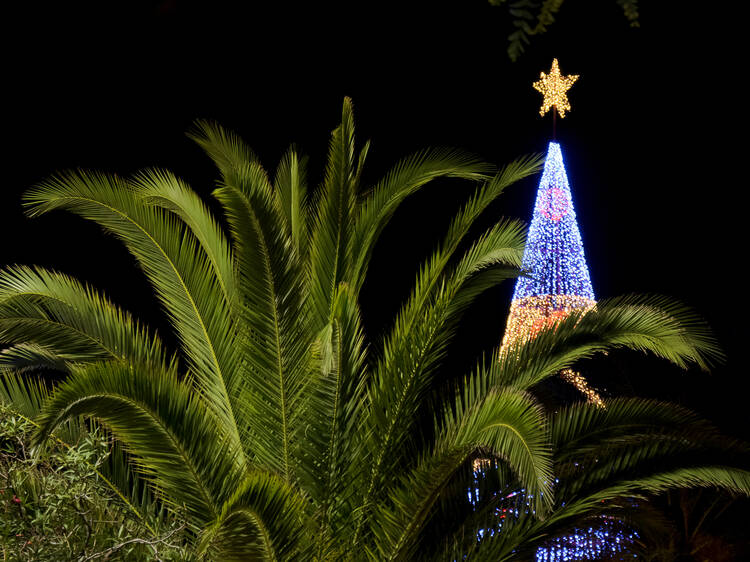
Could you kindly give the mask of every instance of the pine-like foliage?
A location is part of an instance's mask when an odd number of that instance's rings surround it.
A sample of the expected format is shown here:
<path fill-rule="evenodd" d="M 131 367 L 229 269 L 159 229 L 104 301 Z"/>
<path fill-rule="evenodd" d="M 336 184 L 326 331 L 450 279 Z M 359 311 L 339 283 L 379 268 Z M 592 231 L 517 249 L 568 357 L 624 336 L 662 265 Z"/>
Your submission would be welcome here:
<path fill-rule="evenodd" d="M 311 191 L 307 184 L 307 159 L 290 147 L 272 178 L 242 139 L 212 122 L 198 121 L 190 135 L 216 163 L 221 177 L 214 194 L 225 215 L 221 222 L 183 181 L 163 170 L 148 170 L 129 178 L 84 171 L 60 173 L 25 193 L 25 206 L 31 217 L 62 208 L 95 222 L 126 245 L 150 283 L 175 334 L 179 349 L 170 351 L 151 330 L 95 290 L 60 273 L 32 267 L 6 267 L 0 274 L 0 367 L 3 371 L 2 400 L 37 423 L 36 446 L 83 418 L 102 424 L 126 448 L 120 458 L 135 468 L 110 479 L 137 510 L 156 501 L 186 518 L 194 552 L 209 559 L 328 560 L 372 560 L 454 559 L 454 553 L 500 558 L 529 547 L 566 525 L 597 513 L 602 501 L 638 492 L 690 485 L 713 485 L 750 493 L 750 474 L 710 456 L 689 456 L 702 448 L 712 431 L 673 407 L 642 401 L 618 401 L 602 411 L 582 404 L 550 414 L 533 395 L 534 386 L 584 357 L 619 346 L 647 351 L 679 365 L 706 364 L 719 353 L 705 328 L 690 312 L 668 300 L 632 297 L 603 303 L 583 317 L 574 315 L 462 378 L 435 398 L 435 375 L 455 334 L 461 313 L 485 290 L 519 268 L 525 239 L 523 225 L 504 219 L 472 241 L 466 238 L 479 216 L 509 185 L 540 170 L 540 158 L 520 158 L 490 176 L 490 167 L 456 150 L 425 150 L 401 161 L 373 186 L 360 185 L 368 144 L 357 150 L 351 101 L 344 101 L 341 123 L 332 134 L 323 184 Z M 436 178 L 461 178 L 479 185 L 451 223 L 446 235 L 419 271 L 412 292 L 381 341 L 369 341 L 363 328 L 359 300 L 376 243 L 401 203 Z M 494 539 L 476 543 L 477 530 L 492 524 L 492 500 L 473 507 L 465 500 L 474 458 L 496 459 L 495 487 L 520 486 L 532 496 L 534 512 Z M 38 368 L 67 374 L 49 395 L 28 378 Z M 574 458 L 593 469 L 575 472 L 570 465 Z M 556 474 L 565 474 L 564 486 L 552 486 Z M 435 403 L 426 421 L 422 407 Z"/>

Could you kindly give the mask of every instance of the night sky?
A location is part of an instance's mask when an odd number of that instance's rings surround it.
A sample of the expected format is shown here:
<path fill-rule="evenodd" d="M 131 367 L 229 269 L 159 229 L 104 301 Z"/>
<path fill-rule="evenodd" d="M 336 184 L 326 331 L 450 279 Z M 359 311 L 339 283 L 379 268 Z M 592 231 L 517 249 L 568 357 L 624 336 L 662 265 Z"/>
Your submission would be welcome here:
<path fill-rule="evenodd" d="M 677 370 L 632 356 L 612 358 L 607 381 L 610 389 L 679 400 L 705 413 L 729 432 L 750 437 L 744 405 L 747 299 L 742 296 L 748 281 L 738 269 L 748 256 L 740 232 L 745 211 L 738 200 L 745 190 L 746 142 L 735 139 L 747 112 L 733 76 L 742 70 L 732 13 L 673 11 L 642 1 L 640 29 L 630 28 L 615 1 L 586 2 L 568 0 L 551 31 L 535 38 L 519 61 L 511 64 L 506 54 L 507 13 L 480 0 L 402 5 L 374 2 L 355 15 L 353 2 L 339 7 L 281 5 L 265 10 L 175 1 L 81 4 L 74 12 L 35 6 L 3 14 L 4 149 L 0 264 L 40 264 L 72 273 L 102 289 L 140 317 L 156 321 L 155 304 L 127 254 L 96 227 L 64 212 L 34 220 L 23 217 L 20 198 L 24 190 L 54 171 L 81 166 L 126 174 L 148 165 L 172 169 L 208 199 L 216 176 L 209 160 L 184 134 L 195 118 L 212 118 L 241 134 L 271 170 L 291 141 L 311 156 L 311 183 L 321 180 L 329 132 L 338 124 L 343 96 L 353 97 L 359 143 L 372 139 L 365 180 L 374 181 L 399 158 L 426 146 L 459 146 L 499 165 L 525 153 L 544 152 L 551 135 L 551 119 L 538 117 L 541 96 L 530 86 L 557 56 L 563 74 L 582 75 L 568 94 L 573 111 L 557 125 L 597 298 L 635 292 L 668 294 L 688 303 L 709 320 L 730 359 L 709 375 Z M 370 336 L 382 330 L 411 285 L 417 266 L 435 244 L 471 188 L 463 182 L 442 182 L 411 200 L 396 217 L 377 250 L 373 266 L 381 272 L 364 288 L 363 307 Z M 470 365 L 479 351 L 492 349 L 502 336 L 511 286 L 489 293 L 467 317 L 459 351 Z M 486 226 L 504 215 L 529 220 L 538 177 L 513 187 L 487 214 Z"/>

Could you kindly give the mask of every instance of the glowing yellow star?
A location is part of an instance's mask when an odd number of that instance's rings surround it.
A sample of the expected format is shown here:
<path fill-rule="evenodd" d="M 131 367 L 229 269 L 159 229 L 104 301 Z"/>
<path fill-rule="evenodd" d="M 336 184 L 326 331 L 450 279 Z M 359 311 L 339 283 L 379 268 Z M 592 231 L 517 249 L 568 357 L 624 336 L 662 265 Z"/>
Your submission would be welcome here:
<path fill-rule="evenodd" d="M 540 80 L 533 83 L 533 87 L 544 95 L 543 104 L 540 110 L 540 115 L 545 115 L 550 108 L 555 107 L 559 113 L 561 118 L 565 116 L 565 112 L 571 109 L 566 92 L 578 78 L 578 75 L 561 76 L 557 59 L 554 58 L 549 76 L 542 71 L 540 75 Z"/>

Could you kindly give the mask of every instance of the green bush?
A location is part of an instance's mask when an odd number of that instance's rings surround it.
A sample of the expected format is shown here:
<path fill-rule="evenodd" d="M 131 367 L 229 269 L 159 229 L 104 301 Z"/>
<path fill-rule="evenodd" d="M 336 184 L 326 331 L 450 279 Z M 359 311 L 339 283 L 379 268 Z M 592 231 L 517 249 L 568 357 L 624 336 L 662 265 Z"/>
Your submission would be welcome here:
<path fill-rule="evenodd" d="M 33 423 L 0 405 L 0 546 L 3 560 L 31 560 L 38 561 L 126 559 L 131 560 L 174 560 L 185 559 L 182 528 L 173 519 L 171 524 L 162 520 L 145 522 L 137 516 L 103 479 L 100 470 L 106 462 L 111 450 L 112 442 L 101 430 L 84 433 L 72 447 L 55 440 L 36 459 L 29 447 L 29 438 L 34 428 Z M 155 537 L 151 529 L 160 526 Z"/>

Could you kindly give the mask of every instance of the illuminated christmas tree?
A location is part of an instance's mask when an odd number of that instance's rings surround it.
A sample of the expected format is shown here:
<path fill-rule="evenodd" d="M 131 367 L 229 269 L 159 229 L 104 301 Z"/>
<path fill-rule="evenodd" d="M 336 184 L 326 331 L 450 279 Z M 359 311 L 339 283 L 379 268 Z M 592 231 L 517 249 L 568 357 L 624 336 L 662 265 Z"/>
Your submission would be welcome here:
<path fill-rule="evenodd" d="M 596 304 L 584 253 L 559 143 L 550 142 L 541 181 L 538 190 L 532 220 L 521 266 L 528 276 L 520 277 L 516 284 L 503 343 L 504 348 L 515 341 L 532 337 L 547 324 L 565 317 L 573 310 L 591 308 Z"/>
<path fill-rule="evenodd" d="M 527 275 L 517 280 L 501 349 L 501 356 L 514 344 L 535 337 L 540 330 L 564 318 L 574 311 L 586 311 L 595 307 L 596 302 L 586 261 L 560 145 L 553 141 L 549 145 L 542 176 L 538 189 L 530 228 L 521 267 Z M 602 517 L 598 524 L 585 529 L 574 529 L 571 534 L 550 540 L 536 551 L 536 562 L 551 562 L 599 559 L 604 556 L 612 558 L 625 554 L 637 535 L 606 517 Z M 553 115 L 553 138 L 557 110 L 562 118 L 570 108 L 566 92 L 579 76 L 561 76 L 556 58 L 548 75 L 543 74 L 533 86 L 545 96 L 540 115 L 552 109 Z M 580 374 L 567 368 L 560 375 L 584 394 L 589 401 L 604 407 L 603 401 Z"/>
<path fill-rule="evenodd" d="M 525 275 L 517 280 L 500 353 L 501 357 L 515 345 L 533 338 L 544 328 L 561 320 L 574 311 L 588 311 L 595 307 L 596 303 L 560 146 L 554 141 L 549 144 L 542 177 L 538 189 L 522 263 Z M 613 518 L 602 516 L 589 527 L 572 529 L 569 534 L 551 539 L 537 549 L 535 558 L 537 562 L 558 562 L 578 560 L 619 559 L 630 556 L 627 551 L 638 535 Z M 548 75 L 543 74 L 533 86 L 545 96 L 540 113 L 553 112 L 553 130 L 558 109 L 562 118 L 570 108 L 566 92 L 579 76 L 561 76 L 556 58 Z M 486 532 L 502 531 L 507 516 L 519 517 L 522 511 L 528 514 L 532 508 L 524 490 L 516 490 L 502 500 L 516 502 L 500 512 L 497 527 Z M 589 401 L 605 408 L 604 402 L 579 373 L 568 368 L 559 374 L 586 396 Z M 488 459 L 476 459 L 475 476 L 478 480 L 492 464 Z M 470 502 L 476 500 L 469 490 Z"/>
<path fill-rule="evenodd" d="M 501 351 L 501 355 L 514 343 L 532 338 L 543 328 L 565 317 L 575 310 L 589 310 L 596 304 L 560 147 L 557 142 L 550 142 L 542 176 L 537 193 L 533 216 L 523 257 L 522 268 L 528 276 L 520 277 L 516 284 Z M 549 108 L 553 110 L 553 119 L 559 107 L 561 118 L 570 107 L 565 92 L 579 76 L 561 76 L 556 58 L 549 75 L 543 74 L 534 87 L 544 94 L 544 102 L 540 112 L 543 116 Z M 602 400 L 579 373 L 566 369 L 560 375 L 570 382 L 592 402 L 603 406 Z"/>

